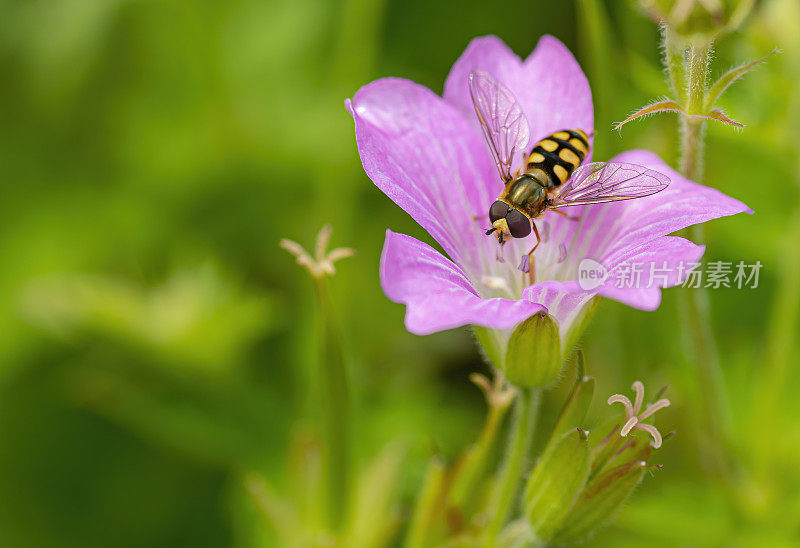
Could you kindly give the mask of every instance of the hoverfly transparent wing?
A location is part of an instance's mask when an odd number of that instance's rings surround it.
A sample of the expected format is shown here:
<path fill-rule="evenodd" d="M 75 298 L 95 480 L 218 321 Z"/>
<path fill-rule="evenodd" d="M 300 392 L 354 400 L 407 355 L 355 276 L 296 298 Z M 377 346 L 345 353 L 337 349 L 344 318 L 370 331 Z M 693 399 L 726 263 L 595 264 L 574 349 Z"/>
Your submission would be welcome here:
<path fill-rule="evenodd" d="M 642 166 L 632 164 L 595 162 L 578 167 L 562 190 L 553 200 L 552 207 L 564 207 L 573 205 L 596 204 L 645 197 L 664 190 L 668 186 L 670 181 L 667 176 Z"/>
<path fill-rule="evenodd" d="M 511 179 L 511 164 L 516 153 L 524 150 L 529 140 L 529 125 L 521 106 L 510 90 L 488 73 L 481 70 L 474 70 L 469 77 L 469 85 L 472 101 L 482 130 L 501 177 L 506 182 Z"/>

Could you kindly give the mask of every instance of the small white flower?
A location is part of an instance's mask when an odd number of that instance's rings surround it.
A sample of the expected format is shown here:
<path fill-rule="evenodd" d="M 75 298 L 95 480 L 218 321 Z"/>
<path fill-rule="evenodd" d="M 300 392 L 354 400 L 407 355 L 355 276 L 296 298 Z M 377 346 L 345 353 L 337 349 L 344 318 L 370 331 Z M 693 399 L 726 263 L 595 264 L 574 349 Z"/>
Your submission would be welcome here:
<path fill-rule="evenodd" d="M 621 436 L 626 437 L 631 430 L 642 430 L 651 434 L 653 438 L 653 447 L 657 449 L 662 445 L 662 436 L 654 425 L 644 424 L 641 422 L 653 414 L 657 411 L 670 405 L 670 400 L 663 398 L 648 406 L 644 411 L 640 413 L 644 397 L 644 386 L 642 382 L 638 381 L 633 383 L 632 388 L 636 393 L 635 401 L 632 405 L 628 397 L 620 394 L 611 395 L 608 400 L 609 405 L 618 402 L 622 403 L 625 407 L 626 411 L 626 422 L 620 431 Z"/>

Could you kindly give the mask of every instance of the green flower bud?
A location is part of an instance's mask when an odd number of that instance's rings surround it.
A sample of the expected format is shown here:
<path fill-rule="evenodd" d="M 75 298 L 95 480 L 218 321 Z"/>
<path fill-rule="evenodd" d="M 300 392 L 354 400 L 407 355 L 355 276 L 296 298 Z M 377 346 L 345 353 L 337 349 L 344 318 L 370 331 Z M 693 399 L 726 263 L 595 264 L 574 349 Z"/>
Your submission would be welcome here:
<path fill-rule="evenodd" d="M 754 2 L 750 0 L 718 0 L 714 2 L 708 2 L 696 0 L 639 0 L 640 4 L 646 13 L 655 21 L 661 25 L 666 25 L 679 35 L 695 42 L 701 41 L 710 42 L 721 34 L 733 32 L 740 26 L 752 10 Z"/>
<path fill-rule="evenodd" d="M 604 472 L 591 480 L 569 513 L 569 518 L 553 538 L 556 542 L 573 543 L 587 538 L 607 524 L 613 519 L 641 480 L 646 470 L 659 467 L 647 465 L 645 461 L 633 461 Z"/>
<path fill-rule="evenodd" d="M 554 318 L 545 312 L 535 314 L 519 324 L 512 333 L 508 343 L 505 362 L 505 375 L 509 382 L 521 388 L 544 387 L 550 385 L 557 380 L 561 370 L 562 362 L 559 329 L 558 325 Z"/>
<path fill-rule="evenodd" d="M 551 441 L 529 479 L 525 494 L 525 514 L 537 538 L 543 541 L 550 539 L 569 515 L 569 521 L 573 520 L 570 510 L 584 486 L 590 470 L 591 452 L 586 432 L 580 429 L 574 429 L 555 440 Z"/>

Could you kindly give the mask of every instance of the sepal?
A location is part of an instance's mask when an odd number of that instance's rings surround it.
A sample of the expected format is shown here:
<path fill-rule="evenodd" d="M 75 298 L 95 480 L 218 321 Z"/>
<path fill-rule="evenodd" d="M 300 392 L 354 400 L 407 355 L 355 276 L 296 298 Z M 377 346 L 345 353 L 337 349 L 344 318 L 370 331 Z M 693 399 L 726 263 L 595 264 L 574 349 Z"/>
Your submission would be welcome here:
<path fill-rule="evenodd" d="M 545 312 L 539 312 L 518 324 L 512 333 L 508 343 L 505 362 L 505 375 L 509 382 L 521 388 L 545 387 L 551 385 L 558 379 L 562 364 L 561 345 L 558 324 L 554 318 Z"/>
<path fill-rule="evenodd" d="M 591 461 L 591 452 L 586 432 L 577 427 L 549 444 L 529 479 L 525 493 L 525 514 L 537 538 L 541 540 L 547 540 L 555 533 L 570 514 L 570 510 L 583 488 L 589 473 Z"/>
<path fill-rule="evenodd" d="M 733 68 L 723 74 L 709 89 L 706 94 L 704 102 L 704 107 L 707 111 L 711 109 L 719 98 L 727 89 L 733 83 L 773 55 L 780 52 L 776 47 L 768 54 L 761 58 L 741 65 Z"/>
<path fill-rule="evenodd" d="M 551 438 L 557 438 L 573 428 L 584 426 L 584 421 L 590 405 L 593 396 L 595 385 L 595 381 L 593 377 L 585 376 L 584 372 L 583 355 L 581 351 L 577 351 L 577 378 L 557 419 Z"/>
<path fill-rule="evenodd" d="M 576 542 L 587 538 L 606 525 L 614 518 L 641 480 L 645 472 L 650 469 L 659 469 L 659 466 L 650 466 L 643 460 L 623 464 L 599 475 L 589 482 L 570 512 L 569 522 L 562 529 L 558 531 L 554 538 L 558 542 Z"/>

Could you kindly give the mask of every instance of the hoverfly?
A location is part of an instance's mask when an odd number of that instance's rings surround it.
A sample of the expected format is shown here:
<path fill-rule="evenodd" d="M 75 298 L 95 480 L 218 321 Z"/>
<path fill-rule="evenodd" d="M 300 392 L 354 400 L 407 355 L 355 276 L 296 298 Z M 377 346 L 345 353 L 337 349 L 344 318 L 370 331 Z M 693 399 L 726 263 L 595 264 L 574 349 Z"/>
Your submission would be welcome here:
<path fill-rule="evenodd" d="M 530 134 L 528 122 L 520 104 L 509 89 L 485 71 L 475 70 L 469 75 L 469 86 L 473 104 L 483 133 L 501 178 L 505 186 L 489 210 L 489 219 L 492 225 L 485 235 L 495 234 L 500 247 L 510 238 L 523 238 L 534 232 L 537 242 L 527 254 L 523 255 L 520 271 L 529 272 L 532 255 L 542 241 L 534 220 L 543 216 L 547 210 L 578 220 L 560 210 L 565 207 L 609 202 L 644 197 L 664 190 L 669 185 L 669 177 L 641 166 L 631 164 L 595 162 L 580 166 L 590 148 L 589 135 L 582 129 L 568 129 L 555 132 L 538 142 L 527 156 L 524 165 L 512 175 L 511 165 L 516 153 L 525 153 Z"/>

